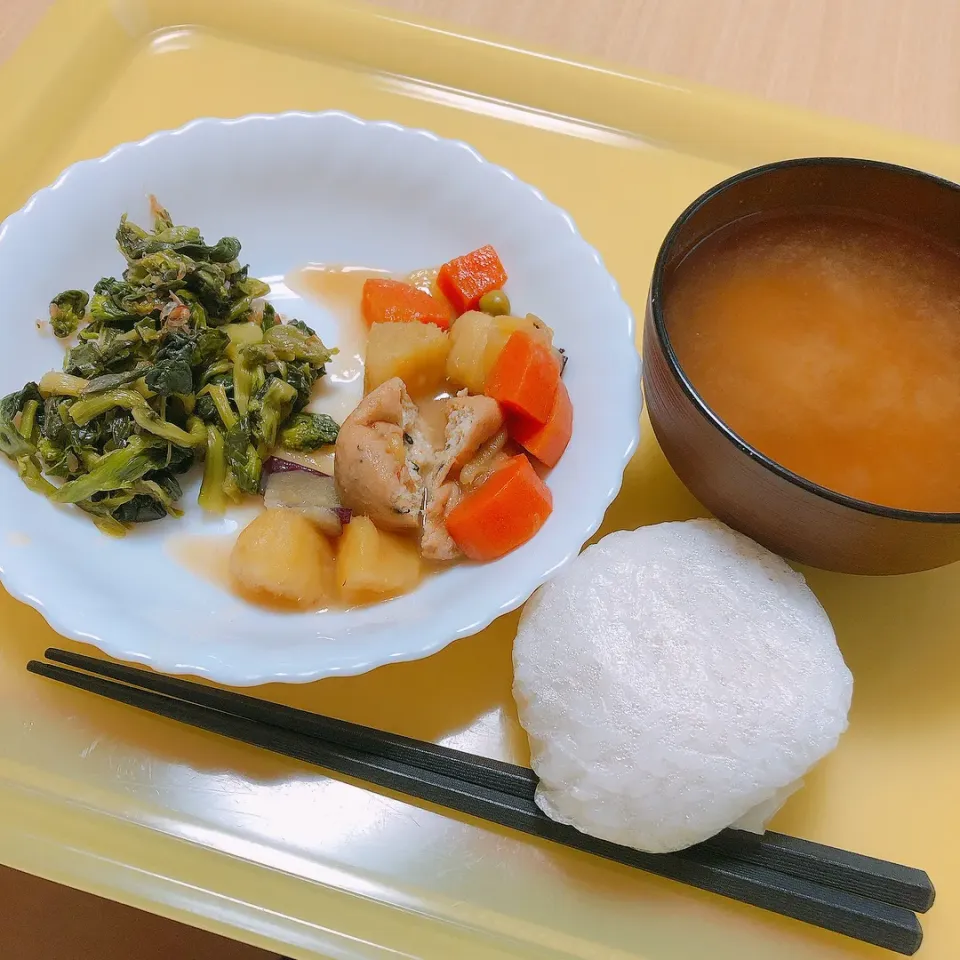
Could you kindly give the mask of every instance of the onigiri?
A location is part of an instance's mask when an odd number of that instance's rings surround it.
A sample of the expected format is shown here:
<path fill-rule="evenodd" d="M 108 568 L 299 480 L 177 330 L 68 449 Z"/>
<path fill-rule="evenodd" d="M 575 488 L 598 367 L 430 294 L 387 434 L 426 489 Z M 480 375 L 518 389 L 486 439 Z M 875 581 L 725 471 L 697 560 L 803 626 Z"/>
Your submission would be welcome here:
<path fill-rule="evenodd" d="M 802 576 L 767 550 L 715 520 L 670 522 L 612 534 L 588 549 L 530 599 L 522 615 L 514 648 L 514 690 L 521 722 L 530 739 L 533 766 L 540 779 L 536 802 L 548 816 L 597 837 L 653 853 L 678 850 L 707 839 L 730 825 L 759 832 L 813 765 L 833 749 L 847 724 L 853 681 L 837 646 L 831 622 Z"/>

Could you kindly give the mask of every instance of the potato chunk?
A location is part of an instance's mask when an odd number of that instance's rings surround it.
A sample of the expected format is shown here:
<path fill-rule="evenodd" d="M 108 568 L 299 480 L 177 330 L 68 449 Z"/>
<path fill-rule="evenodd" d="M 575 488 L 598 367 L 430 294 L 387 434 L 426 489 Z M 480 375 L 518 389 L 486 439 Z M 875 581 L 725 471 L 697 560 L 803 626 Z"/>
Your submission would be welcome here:
<path fill-rule="evenodd" d="M 413 589 L 421 578 L 421 563 L 416 543 L 400 536 L 379 530 L 370 519 L 354 515 L 339 542 L 336 569 L 342 599 L 348 603 L 363 603 L 398 595 Z"/>
<path fill-rule="evenodd" d="M 495 334 L 495 330 L 493 318 L 481 312 L 471 311 L 464 314 L 457 319 L 451 329 L 451 349 L 447 360 L 446 371 L 448 379 L 459 387 L 466 387 L 472 394 L 482 394 L 488 371 L 487 356 L 488 343 Z"/>
<path fill-rule="evenodd" d="M 406 323 L 375 323 L 370 327 L 365 360 L 365 392 L 370 392 L 394 377 L 401 378 L 410 394 L 417 395 L 438 390 L 445 380 L 450 341 L 447 333 L 431 323 L 410 322 Z"/>
<path fill-rule="evenodd" d="M 539 339 L 547 346 L 553 346 L 553 330 L 545 323 L 533 314 L 529 314 L 524 317 L 519 317 L 511 315 L 506 315 L 495 317 L 493 322 L 498 330 L 504 335 L 504 339 L 508 339 L 511 334 L 518 331 L 527 333 L 535 339 Z"/>
<path fill-rule="evenodd" d="M 487 377 L 511 334 L 519 331 L 527 333 L 548 346 L 552 346 L 553 332 L 545 323 L 532 315 L 521 317 L 506 315 L 493 317 L 481 312 L 471 311 L 458 318 L 451 329 L 451 348 L 447 363 L 447 375 L 449 380 L 458 386 L 465 387 L 473 394 L 479 394 L 483 392 Z"/>
<path fill-rule="evenodd" d="M 246 599 L 259 604 L 305 609 L 321 607 L 335 598 L 335 558 L 331 544 L 304 515 L 290 509 L 272 509 L 260 514 L 240 534 L 231 553 L 229 566 L 232 579 L 239 593 Z"/>

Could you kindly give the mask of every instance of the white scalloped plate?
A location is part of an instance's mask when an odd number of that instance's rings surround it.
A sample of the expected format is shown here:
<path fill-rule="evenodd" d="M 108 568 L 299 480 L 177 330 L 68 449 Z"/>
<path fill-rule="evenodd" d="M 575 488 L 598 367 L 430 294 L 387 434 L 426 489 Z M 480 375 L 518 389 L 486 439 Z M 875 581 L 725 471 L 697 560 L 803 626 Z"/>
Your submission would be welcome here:
<path fill-rule="evenodd" d="M 179 222 L 198 225 L 206 238 L 237 235 L 254 276 L 275 278 L 308 261 L 360 264 L 403 271 L 440 262 L 488 242 L 496 246 L 510 274 L 507 290 L 517 308 L 544 316 L 571 358 L 564 376 L 575 407 L 575 432 L 564 458 L 548 477 L 556 509 L 534 540 L 495 564 L 461 565 L 428 579 L 411 595 L 359 610 L 285 615 L 251 607 L 180 565 L 167 548 L 172 534 L 231 534 L 239 519 L 209 520 L 195 504 L 195 487 L 184 491 L 185 518 L 146 525 L 120 541 L 105 537 L 77 510 L 53 505 L 25 489 L 6 460 L 0 466 L 0 579 L 11 594 L 38 609 L 55 630 L 121 659 L 144 663 L 169 673 L 201 675 L 228 685 L 309 681 L 327 676 L 362 673 L 385 663 L 426 657 L 520 605 L 593 535 L 621 485 L 622 473 L 637 444 L 642 395 L 633 317 L 595 251 L 584 242 L 568 215 L 512 174 L 487 162 L 467 145 L 388 123 L 366 122 L 342 113 L 290 113 L 233 120 L 205 119 L 119 147 L 102 158 L 75 164 L 0 227 L 0 288 L 4 293 L 4 349 L 0 357 L 0 394 L 62 364 L 62 347 L 34 327 L 54 293 L 69 287 L 91 288 L 96 280 L 124 269 L 112 238 L 121 212 L 145 223 L 148 193 L 155 193 Z M 329 316 L 317 304 L 284 302 L 277 307 L 315 325 L 328 344 L 337 337 Z"/>

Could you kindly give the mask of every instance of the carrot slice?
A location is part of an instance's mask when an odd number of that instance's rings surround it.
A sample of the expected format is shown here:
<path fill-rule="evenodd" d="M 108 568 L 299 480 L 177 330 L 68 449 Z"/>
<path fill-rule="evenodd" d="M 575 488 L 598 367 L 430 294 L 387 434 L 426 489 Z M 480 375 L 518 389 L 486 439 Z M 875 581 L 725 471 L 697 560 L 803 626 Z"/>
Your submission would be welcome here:
<path fill-rule="evenodd" d="M 364 319 L 368 326 L 378 323 L 401 322 L 412 322 L 433 323 L 445 331 L 449 328 L 451 320 L 450 310 L 437 299 L 405 282 L 389 279 L 370 278 L 365 281 L 362 289 L 361 308 Z"/>
<path fill-rule="evenodd" d="M 558 386 L 553 408 L 545 424 L 541 425 L 522 415 L 511 417 L 508 425 L 510 436 L 535 458 L 548 467 L 553 467 L 559 461 L 567 446 L 572 435 L 573 423 L 573 406 L 568 392 L 562 380 Z"/>
<path fill-rule="evenodd" d="M 508 414 L 522 415 L 540 425 L 546 424 L 553 409 L 557 391 L 560 383 L 561 365 L 555 352 L 541 341 L 522 331 L 517 331 L 510 336 L 493 365 L 486 380 L 484 392 L 502 405 Z"/>
<path fill-rule="evenodd" d="M 552 511 L 552 493 L 523 454 L 510 459 L 478 488 L 460 501 L 447 517 L 446 528 L 452 539 L 468 558 L 480 561 L 491 561 L 503 556 L 530 540 L 541 528 Z"/>
<path fill-rule="evenodd" d="M 441 267 L 437 279 L 438 287 L 451 303 L 459 314 L 478 308 L 480 298 L 486 293 L 502 288 L 507 279 L 507 275 L 498 255 L 492 246 L 486 245 L 472 252 L 452 260 Z"/>

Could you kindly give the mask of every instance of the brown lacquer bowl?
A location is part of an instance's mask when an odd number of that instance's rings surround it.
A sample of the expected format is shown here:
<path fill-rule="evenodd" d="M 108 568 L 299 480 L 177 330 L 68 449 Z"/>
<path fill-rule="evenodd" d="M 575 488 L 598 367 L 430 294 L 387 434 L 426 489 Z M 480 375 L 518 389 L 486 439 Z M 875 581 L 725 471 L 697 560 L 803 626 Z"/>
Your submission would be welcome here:
<path fill-rule="evenodd" d="M 645 398 L 655 434 L 672 467 L 695 496 L 720 519 L 787 559 L 834 571 L 876 575 L 908 573 L 941 566 L 960 559 L 960 513 L 929 513 L 879 506 L 836 493 L 791 472 L 747 444 L 716 416 L 686 377 L 670 343 L 662 307 L 680 262 L 699 241 L 727 224 L 749 215 L 811 207 L 828 207 L 886 217 L 955 245 L 960 238 L 960 186 L 923 173 L 894 165 L 847 158 L 812 158 L 786 161 L 748 170 L 714 187 L 693 203 L 677 220 L 665 238 L 656 261 L 646 315 L 643 342 Z"/>

